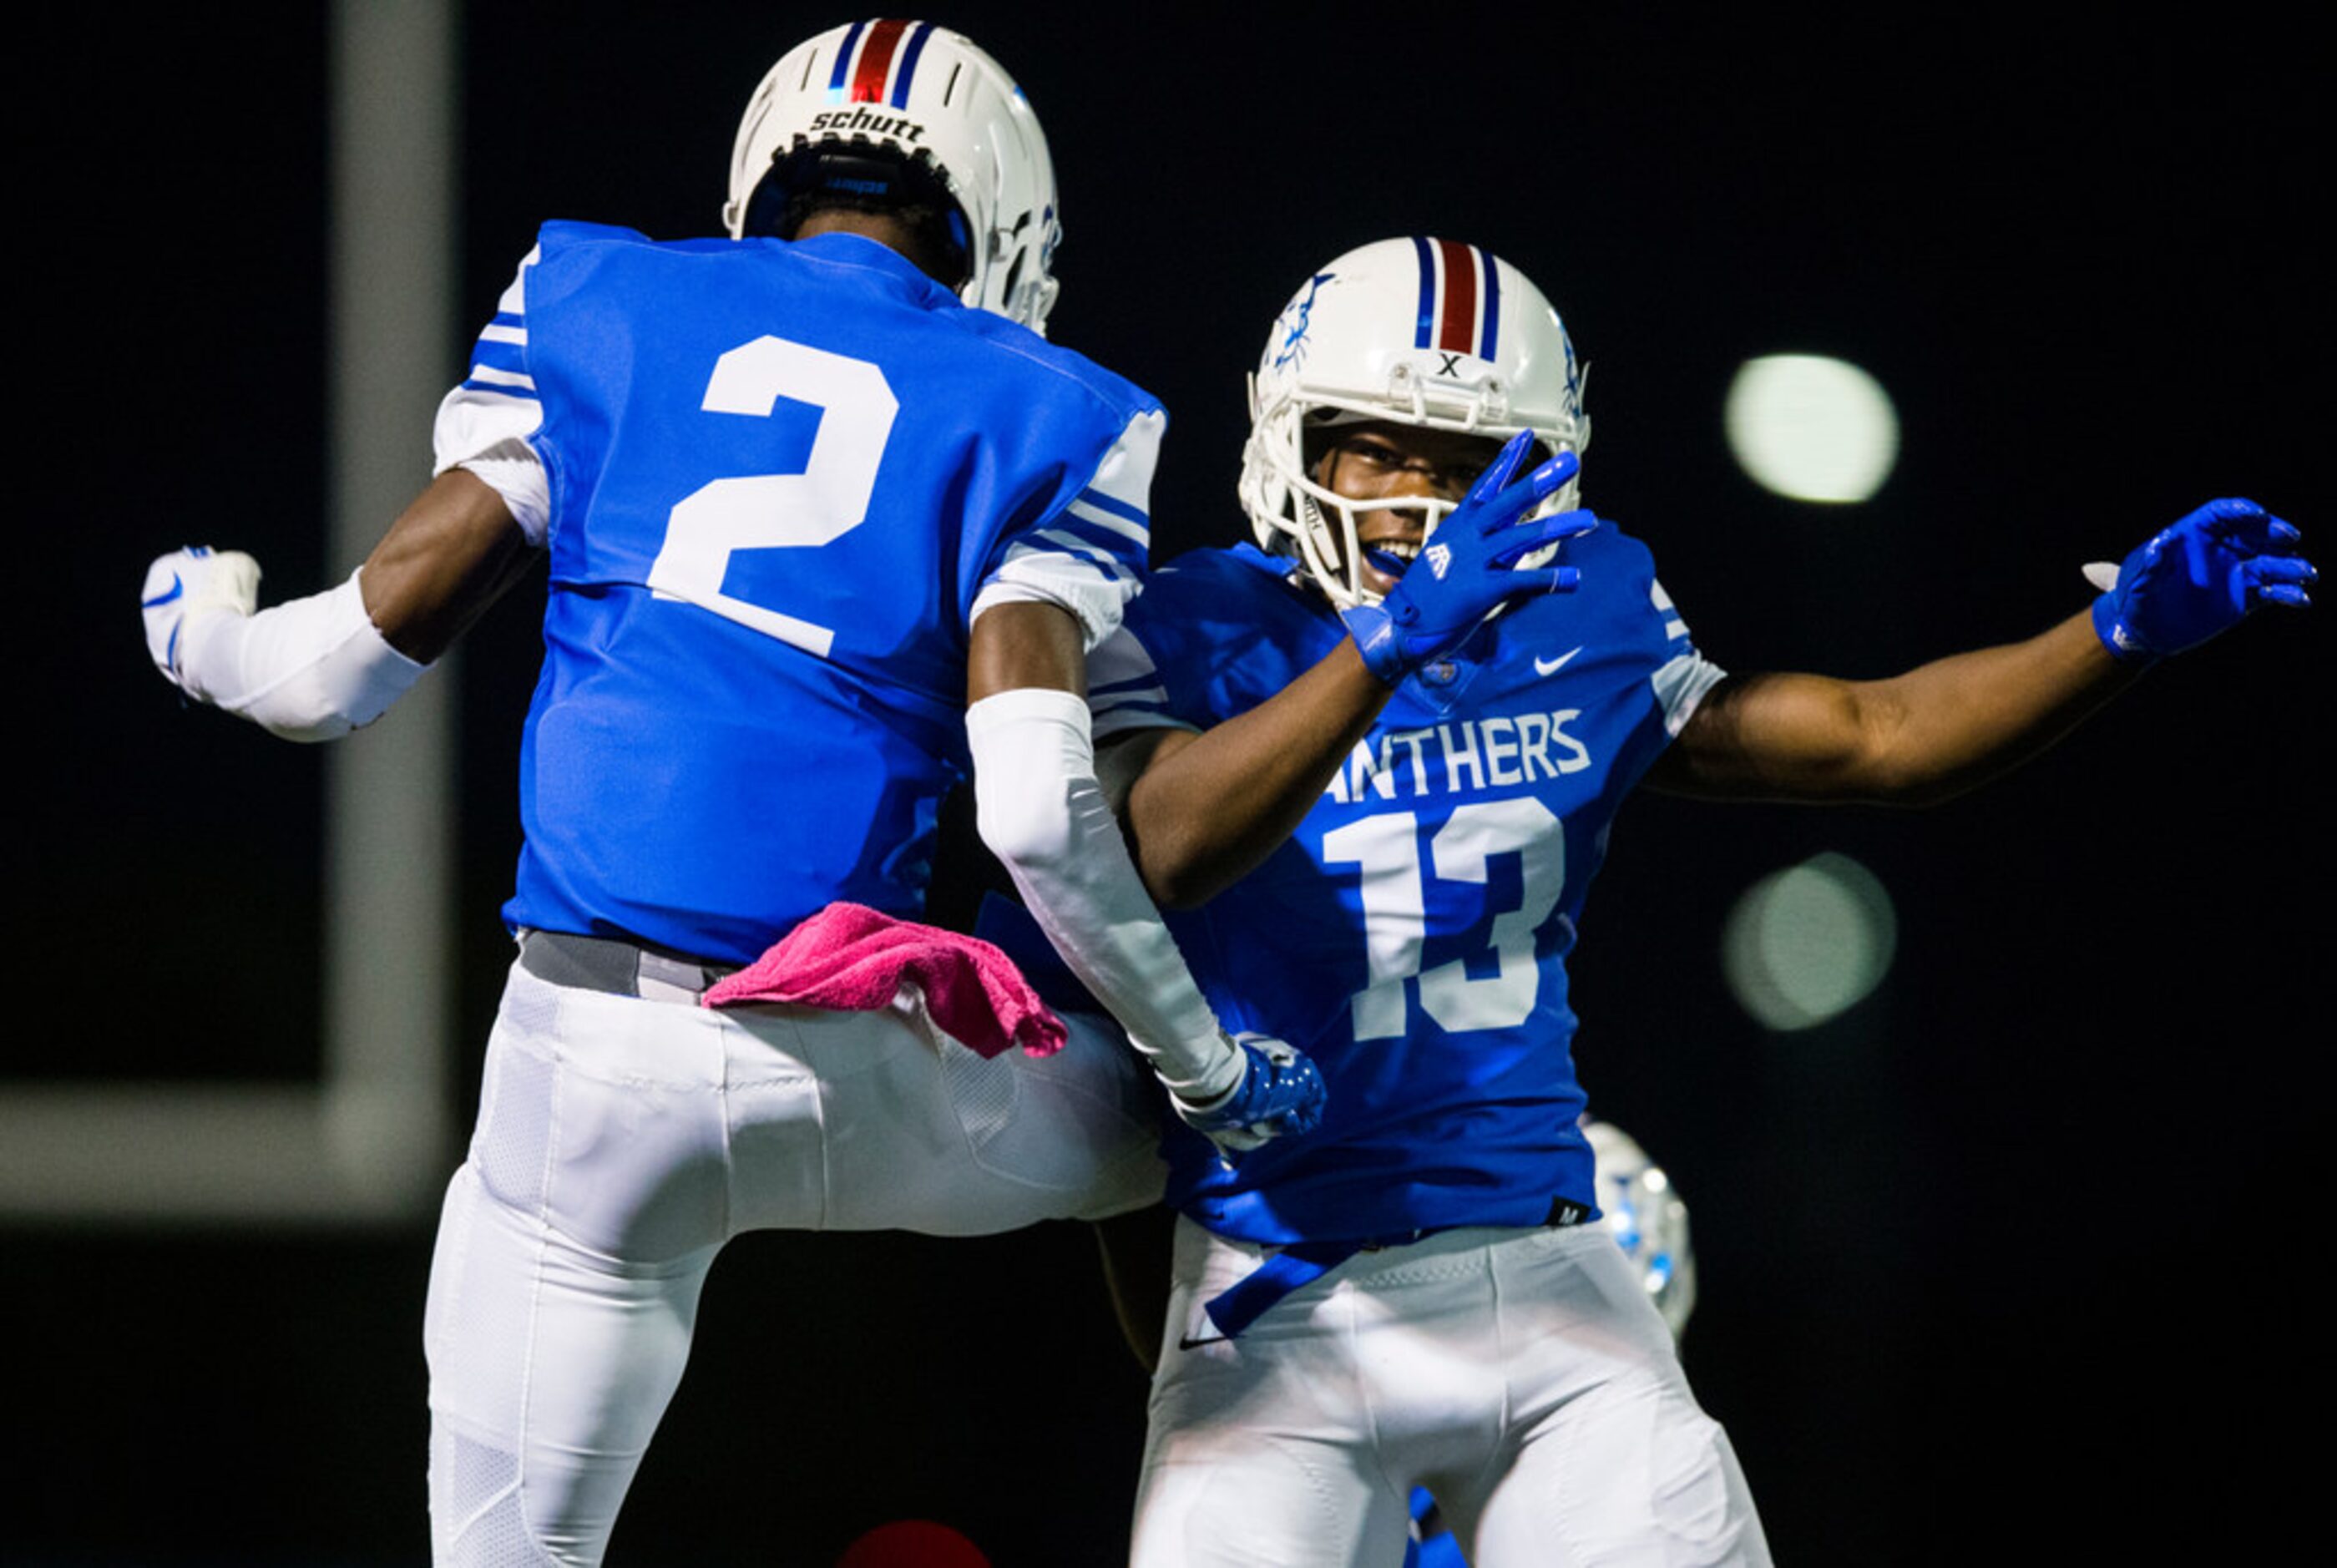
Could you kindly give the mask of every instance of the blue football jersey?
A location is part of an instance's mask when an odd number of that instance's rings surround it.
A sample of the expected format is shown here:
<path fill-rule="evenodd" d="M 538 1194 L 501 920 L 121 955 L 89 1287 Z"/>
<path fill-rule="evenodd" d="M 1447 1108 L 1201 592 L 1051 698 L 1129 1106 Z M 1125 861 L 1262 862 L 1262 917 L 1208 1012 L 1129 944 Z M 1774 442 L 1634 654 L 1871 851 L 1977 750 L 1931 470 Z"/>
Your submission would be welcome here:
<path fill-rule="evenodd" d="M 626 230 L 549 224 L 441 416 L 442 466 L 451 427 L 515 428 L 543 473 L 538 535 L 551 564 L 543 665 L 525 726 L 521 776 L 524 846 L 506 919 L 516 926 L 628 936 L 707 958 L 748 962 L 807 914 L 843 898 L 903 916 L 921 913 L 939 801 L 967 769 L 963 719 L 968 639 L 978 600 L 1041 598 L 1074 611 L 1093 640 L 1110 630 L 1145 570 L 1149 478 L 1164 415 L 1139 389 L 1000 317 L 970 309 L 894 252 L 857 236 L 656 243 Z M 472 434 L 483 476 L 513 446 Z"/>
<path fill-rule="evenodd" d="M 1585 1102 L 1573 1071 L 1566 958 L 1617 808 L 1720 673 L 1700 657 L 1655 578 L 1646 547 L 1609 526 L 1565 547 L 1583 578 L 1577 593 L 1530 599 L 1477 632 L 1460 655 L 1408 679 L 1293 836 L 1254 871 L 1200 908 L 1167 916 L 1197 976 L 1227 1025 L 1266 1031 L 1308 1052 L 1326 1076 L 1329 1109 L 1315 1134 L 1272 1142 L 1228 1171 L 1198 1136 L 1171 1129 L 1169 1200 L 1216 1231 L 1260 1242 L 1355 1240 L 1460 1224 L 1540 1224 L 1559 1197 L 1595 1209 L 1592 1155 L 1577 1124 Z M 1345 632 L 1320 597 L 1286 576 L 1290 563 L 1247 547 L 1191 554 L 1160 572 L 1090 667 L 1099 738 L 1148 726 L 1208 727 L 1262 703 L 1330 652 Z"/>

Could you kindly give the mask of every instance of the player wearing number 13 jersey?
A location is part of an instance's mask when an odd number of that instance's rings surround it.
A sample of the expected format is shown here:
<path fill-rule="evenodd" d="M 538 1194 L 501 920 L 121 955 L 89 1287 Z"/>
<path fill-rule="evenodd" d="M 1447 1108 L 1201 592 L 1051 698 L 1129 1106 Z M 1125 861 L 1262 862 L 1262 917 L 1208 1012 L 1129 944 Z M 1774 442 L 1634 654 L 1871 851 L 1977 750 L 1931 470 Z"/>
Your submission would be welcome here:
<path fill-rule="evenodd" d="M 1550 305 L 1520 271 L 1476 247 L 1419 236 L 1365 246 L 1321 268 L 1286 306 L 1259 364 L 1241 494 L 1261 544 L 1172 563 L 1094 658 L 1090 697 L 1137 859 L 1224 1017 L 1288 1039 L 1320 1063 L 1330 1107 L 1318 1131 L 1268 1144 L 1234 1166 L 1172 1128 L 1170 1199 L 1181 1214 L 1135 1531 L 1135 1568 L 1387 1568 L 1402 1560 L 1412 1486 L 1424 1486 L 1476 1568 L 1635 1563 L 1761 1564 L 1769 1552 L 1730 1443 L 1690 1393 L 1666 1326 L 1596 1212 L 1563 966 L 1617 808 L 1637 783 L 1706 797 L 1925 800 L 1970 784 L 2051 740 L 2153 659 L 2202 642 L 2263 603 L 2303 606 L 2313 574 L 2291 528 L 2245 501 L 2211 502 L 2132 553 L 2095 604 L 2027 642 L 1954 655 L 1882 681 L 1723 673 L 1697 654 L 1639 544 L 1576 505 L 1587 426 L 1573 348 Z"/>
<path fill-rule="evenodd" d="M 1540 1224 L 1557 1199 L 1592 1209 L 1591 1154 L 1576 1124 L 1584 1104 L 1571 1065 L 1566 959 L 1617 808 L 1719 671 L 1701 659 L 1656 581 L 1646 547 L 1609 527 L 1567 544 L 1579 589 L 1524 601 L 1463 649 L 1407 680 L 1340 764 L 1294 833 L 1227 895 L 1168 918 L 1227 1023 L 1288 1037 L 1318 1063 L 1333 1088 L 1319 1133 L 1267 1146 L 1231 1168 L 1181 1139 L 1173 1142 L 1170 1201 L 1214 1231 L 1261 1243 L 1381 1238 L 1457 1224 Z M 1316 591 L 1292 579 L 1289 560 L 1246 546 L 1191 554 L 1159 573 L 1092 668 L 1098 734 L 1104 740 L 1161 722 L 1201 730 L 1257 708 L 1327 655 L 1347 632 Z"/>
<path fill-rule="evenodd" d="M 1692 1398 L 1666 1330 L 1598 1214 L 1565 965 L 1617 809 L 1725 677 L 1699 654 L 1638 542 L 1575 508 L 1575 475 L 1588 432 L 1573 351 L 1556 314 L 1523 275 L 1476 248 L 1421 239 L 1371 245 L 1324 267 L 1284 311 L 1259 369 L 1243 494 L 1265 545 L 1194 553 L 1162 571 L 1092 663 L 1090 698 L 1145 869 L 1176 931 L 1222 1017 L 1288 1039 L 1318 1063 L 1329 1089 L 1323 1126 L 1228 1164 L 1171 1132 L 1169 1201 L 1181 1214 L 1135 1536 L 1137 1568 L 1257 1564 L 1389 1568 L 1402 1561 L 1414 1487 L 1428 1488 L 1472 1563 L 1765 1562 L 1759 1524 L 1725 1436 Z M 1200 798 L 1211 787 L 1245 804 L 1225 811 Z"/>
<path fill-rule="evenodd" d="M 927 24 L 887 19 L 832 29 L 782 57 L 748 107 L 734 155 L 725 239 L 666 243 L 586 224 L 547 225 L 437 420 L 438 475 L 341 589 L 258 612 L 249 558 L 184 549 L 153 563 L 142 603 L 151 654 L 181 690 L 298 739 L 326 739 L 376 719 L 539 554 L 550 560 L 544 664 L 524 729 L 519 886 L 504 912 L 520 943 L 488 1049 L 479 1123 L 444 1208 L 427 1303 L 433 1554 L 441 1564 L 593 1563 L 683 1368 L 700 1289 L 718 1250 L 739 1230 L 777 1227 L 977 1233 L 1129 1210 L 1159 1194 L 1153 1096 L 1117 1040 L 1022 1030 L 1027 995 L 1011 967 L 918 924 L 938 803 L 972 765 L 980 827 L 1050 935 L 1203 1136 L 1237 1152 L 1312 1122 L 1321 1081 L 1280 1042 L 1232 1039 L 1198 990 L 1141 887 L 1093 775 L 1083 662 L 1139 585 L 1161 410 L 1146 394 L 1039 336 L 1054 293 L 1055 196 L 1046 145 L 1021 90 L 971 42 Z M 772 949 L 747 1006 L 698 1006 L 714 983 Z M 972 985 L 866 978 L 900 958 L 927 975 L 955 956 L 973 965 Z"/>

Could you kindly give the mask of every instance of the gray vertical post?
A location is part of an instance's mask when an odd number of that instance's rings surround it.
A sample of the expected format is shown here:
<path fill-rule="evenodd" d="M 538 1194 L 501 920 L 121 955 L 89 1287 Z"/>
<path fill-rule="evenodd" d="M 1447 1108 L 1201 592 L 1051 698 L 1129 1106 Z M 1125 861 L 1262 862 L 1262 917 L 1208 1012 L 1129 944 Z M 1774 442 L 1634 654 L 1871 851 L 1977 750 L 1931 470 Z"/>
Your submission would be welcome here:
<path fill-rule="evenodd" d="M 454 0 L 337 0 L 333 7 L 330 565 L 339 574 L 352 570 L 428 476 L 431 414 L 451 379 L 455 240 L 455 80 Z M 454 670 L 436 669 L 381 722 L 332 748 L 328 786 L 325 1116 L 329 1154 L 346 1178 L 402 1189 L 375 1194 L 388 1207 L 415 1200 L 441 1180 L 451 1059 Z"/>

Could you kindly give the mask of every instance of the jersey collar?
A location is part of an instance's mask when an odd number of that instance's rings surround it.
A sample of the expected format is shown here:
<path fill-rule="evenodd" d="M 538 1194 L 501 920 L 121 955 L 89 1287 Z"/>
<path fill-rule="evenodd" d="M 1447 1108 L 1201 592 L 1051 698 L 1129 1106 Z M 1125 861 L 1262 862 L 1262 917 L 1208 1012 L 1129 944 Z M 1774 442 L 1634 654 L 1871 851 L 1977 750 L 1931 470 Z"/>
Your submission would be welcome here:
<path fill-rule="evenodd" d="M 928 276 L 907 259 L 879 241 L 864 235 L 838 230 L 789 242 L 807 254 L 831 261 L 866 268 L 882 273 L 927 296 L 927 305 L 962 304 L 956 294 Z"/>

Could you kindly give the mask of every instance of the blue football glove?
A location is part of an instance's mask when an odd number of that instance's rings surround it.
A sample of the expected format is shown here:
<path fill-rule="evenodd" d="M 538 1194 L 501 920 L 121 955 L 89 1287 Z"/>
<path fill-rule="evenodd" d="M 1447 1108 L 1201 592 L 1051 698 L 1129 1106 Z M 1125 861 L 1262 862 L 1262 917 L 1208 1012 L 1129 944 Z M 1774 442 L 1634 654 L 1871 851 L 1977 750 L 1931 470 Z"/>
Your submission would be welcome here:
<path fill-rule="evenodd" d="M 1521 480 L 1511 480 L 1536 437 L 1527 430 L 1511 440 L 1475 483 L 1463 501 L 1433 530 L 1422 553 L 1379 604 L 1348 608 L 1342 615 L 1368 670 L 1389 686 L 1456 649 L 1486 617 L 1513 600 L 1539 593 L 1571 591 L 1579 582 L 1579 572 L 1570 566 L 1518 568 L 1520 557 L 1595 529 L 1599 520 L 1585 510 L 1521 522 L 1520 518 L 1567 483 L 1579 468 L 1577 456 L 1568 452 L 1540 466 Z"/>
<path fill-rule="evenodd" d="M 1212 1140 L 1229 1166 L 1239 1154 L 1257 1149 L 1274 1137 L 1308 1132 L 1321 1122 L 1326 1093 L 1325 1082 L 1311 1060 L 1283 1041 L 1247 1031 L 1232 1037 L 1245 1059 L 1243 1075 L 1227 1093 L 1204 1106 L 1195 1107 L 1172 1092 L 1171 1102 L 1182 1121 Z"/>
<path fill-rule="evenodd" d="M 2222 499 L 2203 505 L 2137 547 L 2115 570 L 2090 566 L 2087 574 L 2106 590 L 2092 606 L 2096 632 L 2113 656 L 2125 662 L 2146 662 L 2194 648 L 2235 623 L 2263 603 L 2303 609 L 2318 573 L 2299 553 L 2300 531 L 2244 499 Z"/>

